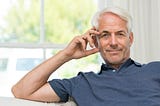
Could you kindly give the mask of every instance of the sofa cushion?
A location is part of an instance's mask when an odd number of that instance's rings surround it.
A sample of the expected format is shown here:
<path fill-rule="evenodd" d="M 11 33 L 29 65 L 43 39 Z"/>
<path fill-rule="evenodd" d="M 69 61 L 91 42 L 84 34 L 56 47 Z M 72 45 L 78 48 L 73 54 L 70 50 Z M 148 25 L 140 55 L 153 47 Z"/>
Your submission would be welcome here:
<path fill-rule="evenodd" d="M 21 99 L 17 99 L 13 97 L 0 97 L 0 106 L 77 106 L 73 101 L 69 101 L 65 103 L 49 103 L 39 102 L 27 100 Z"/>

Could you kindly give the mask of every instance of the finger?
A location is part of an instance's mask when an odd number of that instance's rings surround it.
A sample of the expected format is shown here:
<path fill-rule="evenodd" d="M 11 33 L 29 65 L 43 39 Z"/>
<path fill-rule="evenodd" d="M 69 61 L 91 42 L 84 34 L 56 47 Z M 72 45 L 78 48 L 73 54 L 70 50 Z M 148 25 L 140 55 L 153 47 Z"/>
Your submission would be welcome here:
<path fill-rule="evenodd" d="M 99 33 L 99 31 L 94 28 L 92 28 L 88 31 L 91 36 L 92 33 L 92 36 L 98 35 Z"/>
<path fill-rule="evenodd" d="M 98 51 L 99 53 L 99 49 L 97 48 L 93 48 L 95 49 L 86 50 L 85 55 L 86 56 L 97 53 Z"/>
<path fill-rule="evenodd" d="M 99 42 L 98 44 L 99 40 L 98 42 L 99 38 L 98 40 L 98 35 L 94 36 L 92 36 L 92 38 L 94 42 L 95 47 L 98 48 Z"/>
<path fill-rule="evenodd" d="M 99 32 L 95 30 L 89 30 L 89 33 L 87 37 L 90 47 L 94 48 L 95 47 L 97 46 L 96 36 L 100 33 Z"/>
<path fill-rule="evenodd" d="M 81 36 L 79 37 L 79 41 L 81 48 L 84 50 L 82 51 L 86 50 L 87 46 L 87 41 L 88 43 L 86 36 Z"/>

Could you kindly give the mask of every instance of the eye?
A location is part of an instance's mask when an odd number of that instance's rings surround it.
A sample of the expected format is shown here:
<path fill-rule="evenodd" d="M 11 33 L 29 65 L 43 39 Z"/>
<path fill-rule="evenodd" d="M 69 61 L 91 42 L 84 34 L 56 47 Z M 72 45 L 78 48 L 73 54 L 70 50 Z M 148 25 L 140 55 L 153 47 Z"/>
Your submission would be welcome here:
<path fill-rule="evenodd" d="M 120 33 L 117 35 L 124 36 L 126 34 Z"/>
<path fill-rule="evenodd" d="M 110 36 L 112 34 L 108 33 L 102 33 L 100 36 L 100 38 L 104 38 L 105 36 L 105 38 Z"/>
<path fill-rule="evenodd" d="M 116 35 L 120 37 L 126 36 L 128 34 L 121 32 L 116 34 Z"/>

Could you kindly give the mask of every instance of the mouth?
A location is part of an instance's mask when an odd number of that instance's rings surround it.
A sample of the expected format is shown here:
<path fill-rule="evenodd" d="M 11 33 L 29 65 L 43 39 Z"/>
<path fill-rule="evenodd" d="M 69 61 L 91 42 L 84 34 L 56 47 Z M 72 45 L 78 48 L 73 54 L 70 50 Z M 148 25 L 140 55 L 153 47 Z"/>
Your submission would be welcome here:
<path fill-rule="evenodd" d="M 114 54 L 115 55 L 122 51 L 122 49 L 118 49 L 112 50 L 108 49 L 105 51 L 111 54 Z"/>

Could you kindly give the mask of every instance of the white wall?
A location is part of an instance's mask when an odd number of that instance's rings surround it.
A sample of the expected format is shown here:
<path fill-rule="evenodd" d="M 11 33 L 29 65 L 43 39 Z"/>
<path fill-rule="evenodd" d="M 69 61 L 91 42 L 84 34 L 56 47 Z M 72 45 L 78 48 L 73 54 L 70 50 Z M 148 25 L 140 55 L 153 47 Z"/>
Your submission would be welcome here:
<path fill-rule="evenodd" d="M 134 39 L 134 43 L 131 49 L 131 57 L 135 59 L 137 61 L 143 63 L 149 62 L 155 60 L 160 60 L 160 55 L 159 57 L 160 51 L 160 0 L 102 0 L 102 1 L 100 0 L 99 6 L 100 8 L 101 9 L 108 6 L 118 6 L 127 9 L 131 14 L 133 18 L 133 27 Z"/>

